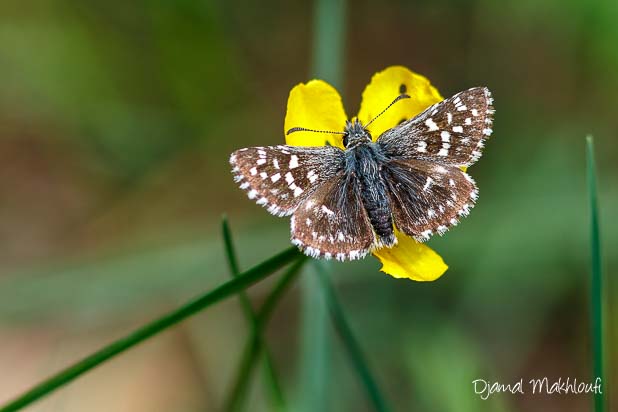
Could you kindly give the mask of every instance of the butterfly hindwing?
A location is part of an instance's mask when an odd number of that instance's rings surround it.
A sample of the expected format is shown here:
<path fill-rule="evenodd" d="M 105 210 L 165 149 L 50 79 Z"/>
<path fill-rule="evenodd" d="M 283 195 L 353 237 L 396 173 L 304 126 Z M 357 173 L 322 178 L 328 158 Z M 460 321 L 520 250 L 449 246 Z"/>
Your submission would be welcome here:
<path fill-rule="evenodd" d="M 360 186 L 358 180 L 354 174 L 347 174 L 342 172 L 338 176 L 323 184 L 300 205 L 292 217 L 291 226 L 292 242 L 303 250 L 309 256 L 329 259 L 348 260 L 360 259 L 368 253 L 375 241 L 375 236 L 366 211 L 360 197 Z"/>
<path fill-rule="evenodd" d="M 249 198 L 254 200 L 259 204 L 267 208 L 270 213 L 279 216 L 286 216 L 292 214 L 300 204 L 325 182 L 330 180 L 341 171 L 344 166 L 344 155 L 342 150 L 331 146 L 319 147 L 271 146 L 267 147 L 256 147 L 237 150 L 230 157 L 230 162 L 235 179 L 239 184 L 240 188 L 246 191 Z"/>
<path fill-rule="evenodd" d="M 436 233 L 443 234 L 448 228 L 457 224 L 460 217 L 468 214 L 478 196 L 478 191 L 475 183 L 468 175 L 457 167 L 438 164 L 411 159 L 412 160 L 395 160 L 385 164 L 382 170 L 382 176 L 386 183 L 395 225 L 399 230 L 421 242 L 429 239 L 432 234 Z"/>
<path fill-rule="evenodd" d="M 458 93 L 451 97 L 431 106 L 419 115 L 383 133 L 377 141 L 386 155 L 392 158 L 415 159 L 462 167 L 472 165 L 480 158 L 485 139 L 491 136 L 494 110 L 492 104 L 493 100 L 488 89 L 484 87 L 477 87 Z"/>

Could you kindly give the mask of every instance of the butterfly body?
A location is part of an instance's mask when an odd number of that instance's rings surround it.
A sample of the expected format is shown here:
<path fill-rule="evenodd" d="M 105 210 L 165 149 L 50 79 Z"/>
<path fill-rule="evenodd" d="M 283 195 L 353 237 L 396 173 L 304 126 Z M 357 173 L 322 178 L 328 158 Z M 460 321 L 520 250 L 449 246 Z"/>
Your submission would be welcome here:
<path fill-rule="evenodd" d="M 381 172 L 383 167 L 388 161 L 378 144 L 372 142 L 370 136 L 367 140 L 346 148 L 345 153 L 346 165 L 345 169 L 349 179 L 358 179 L 361 200 L 379 244 L 385 246 L 393 246 L 396 242 L 393 227 L 392 213 L 387 193 L 387 187 Z"/>
<path fill-rule="evenodd" d="M 327 259 L 352 260 L 361 258 L 376 248 L 396 245 L 395 228 L 421 242 L 436 233 L 441 234 L 458 223 L 460 217 L 467 215 L 478 195 L 476 184 L 461 168 L 469 166 L 478 160 L 485 139 L 490 135 L 494 112 L 490 93 L 485 87 L 466 90 L 428 108 L 417 116 L 385 132 L 373 141 L 370 131 L 357 120 L 347 122 L 342 133 L 345 150 L 331 146 L 311 147 L 277 146 L 240 149 L 231 155 L 230 160 L 235 179 L 250 197 L 274 215 L 291 216 L 292 241 L 308 255 Z"/>

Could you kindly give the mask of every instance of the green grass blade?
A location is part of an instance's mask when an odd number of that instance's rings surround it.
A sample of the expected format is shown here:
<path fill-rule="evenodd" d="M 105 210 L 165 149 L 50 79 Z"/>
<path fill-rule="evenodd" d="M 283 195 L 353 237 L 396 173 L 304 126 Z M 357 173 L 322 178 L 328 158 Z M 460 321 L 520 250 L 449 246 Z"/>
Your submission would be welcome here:
<path fill-rule="evenodd" d="M 228 221 L 227 216 L 224 215 L 222 218 L 222 232 L 224 243 L 227 260 L 230 271 L 233 277 L 237 277 L 240 272 L 239 267 L 238 261 L 235 249 L 232 238 L 231 232 Z M 246 304 L 247 305 L 243 304 L 243 307 L 247 308 L 247 314 L 249 309 L 251 311 L 251 306 L 248 300 L 245 300 Z M 242 293 L 239 295 L 244 295 L 246 299 L 246 294 Z"/>
<path fill-rule="evenodd" d="M 256 315 L 250 337 L 243 351 L 243 353 L 230 394 L 227 399 L 223 409 L 225 411 L 237 411 L 242 410 L 244 401 L 246 396 L 251 376 L 260 354 L 264 349 L 262 337 L 263 332 L 280 300 L 293 282 L 307 258 L 303 258 L 298 260 L 286 271 L 268 296 L 259 311 Z"/>
<path fill-rule="evenodd" d="M 52 392 L 83 374 L 117 355 L 159 333 L 204 309 L 224 299 L 229 297 L 263 279 L 284 266 L 294 261 L 298 264 L 304 257 L 296 247 L 291 247 L 265 261 L 242 273 L 236 278 L 225 283 L 217 288 L 138 329 L 124 337 L 117 340 L 65 369 L 34 387 L 7 404 L 0 408 L 0 412 L 16 411 L 28 405 Z"/>
<path fill-rule="evenodd" d="M 330 341 L 327 332 L 327 310 L 318 280 L 313 276 L 306 276 L 302 279 L 301 316 L 301 342 L 299 380 L 302 391 L 297 401 L 296 409 L 305 412 L 328 410 L 330 402 L 330 371 L 331 359 Z M 347 0 L 314 0 L 313 7 L 311 76 L 328 82 L 336 88 L 342 90 L 344 81 L 347 20 Z"/>
<path fill-rule="evenodd" d="M 330 369 L 331 365 L 331 340 L 327 332 L 328 310 L 318 280 L 314 274 L 307 271 L 301 280 L 301 342 L 299 375 L 298 379 L 301 390 L 297 401 L 296 410 L 303 412 L 323 411 L 330 409 L 330 389 L 332 385 Z"/>
<path fill-rule="evenodd" d="M 264 371 L 269 391 L 272 397 L 273 409 L 280 411 L 285 410 L 285 401 L 280 382 L 275 369 L 272 355 L 261 334 L 256 335 L 264 355 Z M 225 215 L 222 220 L 222 231 L 228 264 L 232 277 L 236 278 L 239 274 L 239 266 L 228 220 Z M 241 290 L 238 294 L 239 299 L 247 320 L 252 330 L 256 330 L 258 327 L 257 323 L 258 319 L 245 290 Z M 235 401 L 231 404 L 242 404 L 242 399 Z M 240 391 L 237 395 L 241 395 Z"/>
<path fill-rule="evenodd" d="M 591 287 L 590 306 L 592 337 L 593 361 L 593 379 L 600 378 L 602 383 L 604 376 L 604 358 L 603 331 L 604 327 L 603 306 L 604 301 L 603 296 L 603 277 L 601 263 L 601 251 L 596 180 L 596 167 L 594 157 L 594 144 L 592 136 L 587 136 L 586 141 L 587 173 L 587 179 L 590 214 L 590 236 L 591 258 Z M 606 387 L 601 393 L 595 393 L 594 398 L 594 412 L 605 412 L 605 397 Z"/>
<path fill-rule="evenodd" d="M 368 396 L 376 411 L 383 412 L 390 411 L 385 399 L 380 391 L 376 381 L 371 372 L 367 362 L 362 352 L 360 345 L 355 337 L 347 320 L 344 314 L 342 306 L 337 298 L 335 290 L 330 280 L 330 275 L 322 262 L 316 262 L 317 274 L 323 288 L 326 300 L 331 316 L 334 325 L 343 343 L 347 353 L 363 384 Z"/>
<path fill-rule="evenodd" d="M 314 5 L 313 36 L 312 65 L 312 74 L 317 78 L 325 80 L 340 90 L 343 85 L 345 46 L 346 20 L 347 0 L 315 0 Z"/>

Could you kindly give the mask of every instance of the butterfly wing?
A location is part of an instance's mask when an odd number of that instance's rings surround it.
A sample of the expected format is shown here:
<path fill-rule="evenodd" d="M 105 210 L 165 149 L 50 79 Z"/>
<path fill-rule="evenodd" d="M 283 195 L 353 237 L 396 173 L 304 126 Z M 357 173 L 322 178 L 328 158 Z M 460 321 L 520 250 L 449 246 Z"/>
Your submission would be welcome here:
<path fill-rule="evenodd" d="M 457 224 L 460 217 L 468 214 L 478 196 L 478 191 L 475 183 L 468 175 L 457 167 L 444 165 L 412 159 L 406 160 L 393 160 L 384 165 L 381 172 L 387 188 L 395 225 L 399 230 L 421 242 L 429 239 L 432 234 L 436 233 L 443 234 L 448 228 Z"/>
<path fill-rule="evenodd" d="M 485 139 L 491 136 L 494 110 L 492 104 L 493 100 L 488 89 L 483 87 L 477 87 L 459 93 L 430 107 L 414 118 L 386 131 L 378 138 L 377 142 L 387 156 L 392 158 L 415 159 L 460 167 L 472 165 L 480 158 Z"/>
<path fill-rule="evenodd" d="M 278 216 L 284 216 L 291 215 L 302 202 L 324 183 L 340 173 L 344 166 L 344 155 L 342 150 L 332 146 L 316 147 L 271 146 L 241 149 L 231 154 L 230 161 L 234 178 L 241 188 L 246 191 L 249 198 L 255 200 L 257 204 L 264 206 L 271 213 Z"/>
<path fill-rule="evenodd" d="M 340 260 L 353 260 L 362 258 L 369 252 L 375 241 L 375 236 L 367 214 L 362 204 L 360 196 L 360 186 L 355 174 L 342 172 L 338 176 L 324 183 L 311 194 L 306 199 L 294 213 L 291 221 L 292 243 L 300 247 L 304 253 L 312 257 L 333 258 Z"/>

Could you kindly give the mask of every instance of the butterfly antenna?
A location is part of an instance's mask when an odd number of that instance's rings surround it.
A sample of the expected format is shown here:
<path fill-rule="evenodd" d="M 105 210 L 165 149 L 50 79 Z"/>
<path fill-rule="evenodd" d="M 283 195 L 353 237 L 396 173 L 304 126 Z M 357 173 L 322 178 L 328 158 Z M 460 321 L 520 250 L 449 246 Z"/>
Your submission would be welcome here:
<path fill-rule="evenodd" d="M 337 134 L 345 134 L 344 132 L 336 131 L 319 130 L 311 129 L 300 127 L 294 127 L 289 129 L 286 133 L 286 135 L 288 135 L 292 133 L 302 131 L 306 131 L 318 133 Z"/>
<path fill-rule="evenodd" d="M 400 100 L 410 98 L 410 96 L 406 94 L 402 94 L 396 97 L 386 108 L 372 119 L 365 125 L 363 126 L 365 127 L 369 126 L 369 125 L 383 114 L 392 106 Z"/>

